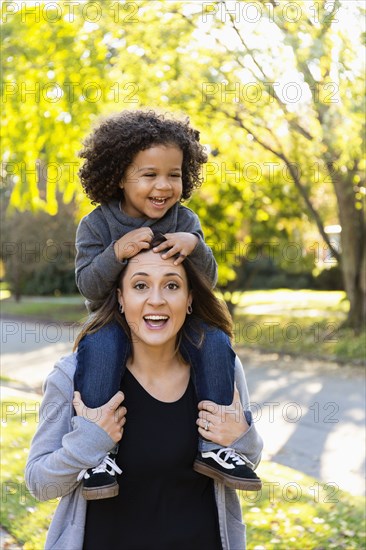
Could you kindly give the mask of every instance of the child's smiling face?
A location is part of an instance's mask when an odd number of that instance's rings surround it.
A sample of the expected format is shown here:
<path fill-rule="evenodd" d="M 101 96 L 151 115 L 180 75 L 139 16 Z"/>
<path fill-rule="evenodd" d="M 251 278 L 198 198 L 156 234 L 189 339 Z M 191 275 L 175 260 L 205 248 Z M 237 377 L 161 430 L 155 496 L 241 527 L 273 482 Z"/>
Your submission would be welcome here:
<path fill-rule="evenodd" d="M 181 149 L 174 145 L 156 145 L 140 152 L 135 156 L 133 162 L 127 169 L 123 180 L 120 185 L 124 194 L 122 205 L 124 211 L 128 216 L 138 218 L 146 217 L 152 219 L 161 219 L 171 207 L 180 200 L 183 191 L 182 180 L 182 171 L 183 153 Z"/>

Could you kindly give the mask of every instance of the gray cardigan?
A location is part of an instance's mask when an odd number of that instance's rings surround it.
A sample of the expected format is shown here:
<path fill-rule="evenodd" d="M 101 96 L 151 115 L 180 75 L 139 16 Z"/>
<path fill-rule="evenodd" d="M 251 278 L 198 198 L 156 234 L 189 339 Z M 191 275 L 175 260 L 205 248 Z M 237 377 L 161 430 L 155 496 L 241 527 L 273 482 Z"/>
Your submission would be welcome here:
<path fill-rule="evenodd" d="M 86 502 L 82 495 L 80 482 L 77 482 L 77 476 L 82 469 L 92 467 L 100 463 L 104 457 L 114 446 L 114 442 L 103 429 L 93 422 L 77 416 L 73 416 L 72 403 L 74 387 L 73 380 L 76 364 L 76 354 L 71 354 L 60 359 L 46 380 L 44 386 L 44 396 L 40 409 L 40 421 L 32 442 L 25 472 L 26 485 L 37 500 L 43 501 L 61 497 L 50 526 L 44 550 L 82 550 L 86 515 Z M 215 492 L 223 550 L 245 550 L 245 526 L 242 522 L 239 500 L 235 491 L 215 481 Z M 259 462 L 262 448 L 262 441 L 253 422 L 248 431 L 231 445 L 237 450 L 245 454 L 256 466 Z M 244 372 L 240 360 L 236 357 L 235 380 L 244 409 L 249 411 L 249 397 Z"/>
<path fill-rule="evenodd" d="M 115 200 L 107 204 L 99 206 L 81 220 L 76 233 L 76 281 L 79 291 L 88 300 L 90 309 L 94 310 L 101 304 L 110 293 L 121 272 L 126 265 L 126 261 L 119 262 L 115 255 L 113 246 L 114 242 L 127 233 L 135 229 L 146 226 L 151 227 L 152 231 L 161 233 L 186 232 L 194 234 L 200 239 L 190 257 L 192 261 L 200 271 L 206 274 L 214 287 L 217 280 L 217 265 L 211 249 L 205 244 L 202 230 L 198 216 L 190 209 L 177 203 L 159 220 L 129 217 L 119 209 L 119 201 Z"/>

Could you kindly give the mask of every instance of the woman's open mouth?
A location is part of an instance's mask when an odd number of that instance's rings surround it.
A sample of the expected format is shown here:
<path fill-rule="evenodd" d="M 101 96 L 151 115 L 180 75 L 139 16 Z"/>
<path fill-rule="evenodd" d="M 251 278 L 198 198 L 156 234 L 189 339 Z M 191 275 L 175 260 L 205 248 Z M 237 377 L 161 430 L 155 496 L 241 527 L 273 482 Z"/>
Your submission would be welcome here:
<path fill-rule="evenodd" d="M 160 328 L 164 326 L 167 322 L 169 320 L 169 316 L 163 315 L 147 315 L 143 317 L 143 318 L 145 322 L 148 326 L 150 328 Z"/>

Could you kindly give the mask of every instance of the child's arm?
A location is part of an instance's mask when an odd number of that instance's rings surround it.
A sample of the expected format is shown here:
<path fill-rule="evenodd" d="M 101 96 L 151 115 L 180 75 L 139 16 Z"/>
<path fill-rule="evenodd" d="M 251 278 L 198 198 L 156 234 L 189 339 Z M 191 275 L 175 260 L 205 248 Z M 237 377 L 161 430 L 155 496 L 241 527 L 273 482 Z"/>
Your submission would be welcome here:
<path fill-rule="evenodd" d="M 184 257 L 188 255 L 197 268 L 205 274 L 211 282 L 213 288 L 216 284 L 217 280 L 217 264 L 212 251 L 210 247 L 205 243 L 202 228 L 198 217 L 193 211 L 186 207 L 180 205 L 178 215 L 177 231 L 173 233 L 166 233 L 167 242 L 161 244 L 156 250 L 161 251 L 172 246 L 174 248 L 165 254 L 167 258 L 177 253 L 182 254 L 182 259 L 177 262 L 184 261 Z"/>
<path fill-rule="evenodd" d="M 76 283 L 80 292 L 92 303 L 92 309 L 104 300 L 111 292 L 121 272 L 126 265 L 128 258 L 133 256 L 144 248 L 148 248 L 153 235 L 150 227 L 144 227 L 128 232 L 116 241 L 110 242 L 109 235 L 102 235 L 84 218 L 80 223 L 76 235 Z"/>

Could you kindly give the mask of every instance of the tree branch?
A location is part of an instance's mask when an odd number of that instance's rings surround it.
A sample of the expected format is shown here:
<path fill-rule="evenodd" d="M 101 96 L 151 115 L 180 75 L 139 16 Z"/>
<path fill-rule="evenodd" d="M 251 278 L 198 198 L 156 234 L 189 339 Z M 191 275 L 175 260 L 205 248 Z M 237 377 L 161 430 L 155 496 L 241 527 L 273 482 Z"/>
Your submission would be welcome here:
<path fill-rule="evenodd" d="M 340 255 L 331 242 L 327 233 L 325 232 L 324 225 L 318 213 L 315 209 L 310 199 L 307 189 L 302 183 L 294 166 L 294 165 L 283 152 L 276 150 L 267 143 L 261 139 L 249 128 L 245 125 L 237 113 L 233 116 L 229 113 L 225 113 L 226 115 L 234 120 L 238 126 L 253 136 L 253 140 L 266 150 L 269 151 L 285 163 L 290 173 L 294 183 L 310 212 L 317 226 L 320 233 L 330 250 L 332 254 L 339 263 L 340 261 Z"/>
<path fill-rule="evenodd" d="M 244 48 L 249 55 L 262 76 L 264 80 L 260 82 L 266 87 L 270 97 L 274 97 L 284 114 L 289 115 L 286 104 L 281 99 L 277 93 L 274 86 L 257 60 L 255 56 L 255 52 L 248 46 L 236 25 L 235 20 L 232 13 L 228 12 L 232 27 Z M 314 139 L 312 135 L 304 128 L 301 125 L 298 120 L 294 119 L 295 115 L 291 113 L 291 118 L 287 118 L 289 125 L 295 130 L 308 140 L 310 141 Z M 236 59 L 237 63 L 243 68 L 247 69 L 249 68 L 243 65 L 237 57 Z M 224 44 L 222 44 L 225 48 L 227 52 L 229 52 L 228 47 Z M 257 79 L 252 70 L 249 69 L 253 76 Z M 223 4 L 226 10 L 226 2 L 222 1 Z"/>

